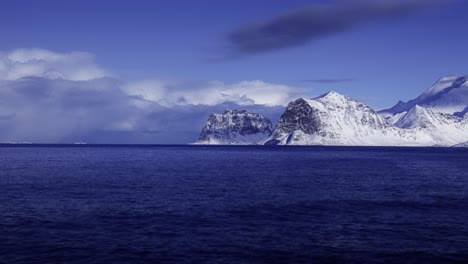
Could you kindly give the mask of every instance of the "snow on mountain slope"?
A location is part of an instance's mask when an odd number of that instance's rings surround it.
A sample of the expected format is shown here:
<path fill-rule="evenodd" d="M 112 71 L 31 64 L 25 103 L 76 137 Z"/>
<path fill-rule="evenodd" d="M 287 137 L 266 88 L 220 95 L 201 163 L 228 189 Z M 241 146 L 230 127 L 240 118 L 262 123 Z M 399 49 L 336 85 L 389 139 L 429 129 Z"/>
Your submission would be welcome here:
<path fill-rule="evenodd" d="M 391 108 L 379 112 L 387 117 L 400 113 L 408 111 L 416 105 L 424 107 L 434 112 L 453 114 L 456 112 L 461 112 L 468 107 L 468 75 L 465 76 L 455 75 L 441 78 L 431 87 L 418 97 L 405 103 L 401 101 Z"/>
<path fill-rule="evenodd" d="M 385 118 L 368 106 L 349 97 L 334 92 L 330 92 L 326 94 L 310 100 L 304 99 L 298 99 L 290 103 L 274 130 L 272 135 L 261 142 L 267 144 L 292 145 L 358 145 L 369 146 L 373 145 L 386 146 L 405 146 L 434 145 L 435 141 L 427 134 L 421 131 L 414 129 L 403 129 L 392 126 Z"/>
<path fill-rule="evenodd" d="M 468 140 L 468 119 L 461 118 L 453 115 L 441 113 L 437 113 L 418 105 L 416 105 L 411 109 L 395 123 L 395 126 L 404 129 L 412 129 L 420 133 L 429 134 L 437 145 L 451 145 Z"/>
<path fill-rule="evenodd" d="M 200 136 L 198 144 L 256 144 L 279 145 L 337 145 L 360 146 L 449 146 L 468 141 L 468 116 L 463 113 L 457 116 L 451 114 L 436 112 L 430 109 L 416 104 L 407 111 L 401 112 L 389 117 L 385 117 L 366 105 L 349 97 L 334 92 L 330 92 L 321 96 L 311 99 L 305 99 L 301 98 L 289 103 L 273 131 L 271 127 L 271 121 L 258 114 L 254 114 L 244 111 L 229 110 L 222 115 L 211 115 Z M 440 93 L 440 86 L 427 93 Z"/>
<path fill-rule="evenodd" d="M 266 137 L 270 136 L 272 132 L 272 123 L 268 118 L 256 113 L 251 113 L 244 110 L 227 110 L 222 114 L 211 114 L 202 131 L 197 142 L 194 144 L 223 144 L 227 145 L 232 144 L 254 144 Z"/>
<path fill-rule="evenodd" d="M 394 114 L 393 116 L 392 114 L 378 113 L 382 116 L 386 118 L 387 122 L 388 122 L 393 125 L 400 120 L 403 116 L 407 114 L 407 111 L 405 111 L 403 112 Z"/>

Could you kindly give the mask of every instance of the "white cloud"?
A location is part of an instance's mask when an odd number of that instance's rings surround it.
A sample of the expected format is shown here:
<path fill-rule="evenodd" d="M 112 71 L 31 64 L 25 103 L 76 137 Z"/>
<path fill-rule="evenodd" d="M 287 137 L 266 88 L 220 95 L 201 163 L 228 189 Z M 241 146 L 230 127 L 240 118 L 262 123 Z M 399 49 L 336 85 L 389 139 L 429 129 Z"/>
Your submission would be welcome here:
<path fill-rule="evenodd" d="M 81 52 L 59 53 L 41 49 L 17 49 L 10 52 L 0 52 L 0 79 L 7 80 L 14 80 L 26 77 L 40 77 L 50 79 L 62 79 L 78 81 L 90 80 L 106 76 L 110 76 L 110 73 L 97 65 L 94 61 L 94 57 L 91 53 Z"/>
<path fill-rule="evenodd" d="M 304 94 L 306 90 L 304 89 L 266 82 L 260 80 L 246 81 L 230 84 L 219 81 L 210 81 L 202 83 L 192 83 L 176 81 L 156 80 L 145 80 L 128 83 L 122 86 L 123 91 L 132 96 L 137 96 L 146 100 L 170 107 L 176 105 L 214 105 L 229 101 L 244 105 L 260 104 L 265 105 L 285 105 L 290 101 Z M 110 76 L 110 73 L 99 66 L 94 61 L 94 57 L 91 53 L 81 52 L 59 53 L 41 49 L 17 49 L 9 52 L 0 52 L 0 80 L 16 80 L 27 77 L 38 77 L 48 79 L 60 79 L 74 81 L 86 81 Z M 142 102 L 137 102 L 142 107 Z"/>
<path fill-rule="evenodd" d="M 92 54 L 80 52 L 59 53 L 38 49 L 19 49 L 9 52 L 0 52 L 0 142 L 22 141 L 58 143 L 63 142 L 85 141 L 95 143 L 188 143 L 196 140 L 203 125 L 210 113 L 223 111 L 227 108 L 233 109 L 240 108 L 264 114 L 276 121 L 284 110 L 284 104 L 303 95 L 307 90 L 256 80 L 228 84 L 219 81 L 193 82 L 158 80 L 148 80 L 126 83 L 115 78 L 109 78 L 109 73 L 96 64 Z"/>
<path fill-rule="evenodd" d="M 289 86 L 264 82 L 259 80 L 249 81 L 244 81 L 232 84 L 228 84 L 218 81 L 212 81 L 200 84 L 192 84 L 173 82 L 166 82 L 158 80 L 148 80 L 125 84 L 123 88 L 130 95 L 138 96 L 146 100 L 153 101 L 165 106 L 169 106 L 189 104 L 196 105 L 216 105 L 227 101 L 234 102 L 241 105 L 248 105 L 257 104 L 273 106 L 276 105 L 285 105 L 292 100 L 304 94 L 306 90 L 302 88 L 289 87 Z"/>

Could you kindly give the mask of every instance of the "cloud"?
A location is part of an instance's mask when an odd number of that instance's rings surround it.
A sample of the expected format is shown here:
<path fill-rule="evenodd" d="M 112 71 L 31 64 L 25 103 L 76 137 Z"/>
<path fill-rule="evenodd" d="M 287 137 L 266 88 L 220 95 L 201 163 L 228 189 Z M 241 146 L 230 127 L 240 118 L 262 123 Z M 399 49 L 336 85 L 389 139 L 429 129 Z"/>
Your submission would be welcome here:
<path fill-rule="evenodd" d="M 214 105 L 226 102 L 234 102 L 240 105 L 249 105 L 256 104 L 272 106 L 279 105 L 285 105 L 292 100 L 302 95 L 307 94 L 308 90 L 303 88 L 299 88 L 265 82 L 260 80 L 244 81 L 232 84 L 228 84 L 218 81 L 212 81 L 199 83 L 165 82 L 158 80 L 148 80 L 144 81 L 135 82 L 124 85 L 124 90 L 129 94 L 149 101 L 153 101 L 165 106 L 184 105 Z"/>
<path fill-rule="evenodd" d="M 211 100 L 211 104 L 191 104 L 192 100 L 200 99 L 188 97 L 188 102 L 163 105 L 154 101 L 130 94 L 120 85 L 120 81 L 109 78 L 103 78 L 86 81 L 75 81 L 59 79 L 50 79 L 35 77 L 29 77 L 16 80 L 0 81 L 0 142 L 69 143 L 79 141 L 91 143 L 190 143 L 196 140 L 210 113 L 221 113 L 226 109 L 245 109 L 263 114 L 277 121 L 284 110 L 284 106 L 271 106 L 256 104 L 252 101 L 242 105 L 238 102 L 220 101 Z M 185 94 L 179 90 L 176 95 L 166 94 L 171 98 L 177 98 L 178 93 Z"/>
<path fill-rule="evenodd" d="M 62 142 L 75 137 L 78 141 L 81 136 L 96 129 L 115 130 L 125 130 L 132 129 L 131 121 L 138 115 L 143 114 L 141 110 L 133 106 L 131 97 L 121 91 L 116 80 L 105 78 L 87 81 L 53 80 L 36 77 L 30 77 L 17 80 L 0 82 L 0 142 L 19 142 L 23 141 L 38 142 Z"/>
<path fill-rule="evenodd" d="M 302 80 L 301 82 L 315 83 L 324 84 L 332 84 L 341 83 L 350 82 L 354 81 L 354 79 L 348 78 L 339 78 L 335 79 L 312 79 Z"/>
<path fill-rule="evenodd" d="M 145 80 L 134 82 L 126 82 L 113 77 L 105 77 L 109 73 L 94 63 L 94 58 L 91 54 L 78 52 L 62 53 L 34 49 L 28 50 L 24 49 L 0 53 L 0 142 L 67 143 L 81 141 L 92 143 L 190 143 L 196 140 L 209 114 L 222 112 L 226 109 L 244 109 L 264 114 L 274 121 L 278 120 L 288 102 L 308 92 L 309 90 L 255 80 L 229 84 L 218 81 L 192 82 L 157 80 Z"/>
<path fill-rule="evenodd" d="M 440 0 L 350 0 L 348 1 L 337 1 L 327 4 L 318 4 L 310 5 L 287 14 L 282 15 L 265 22 L 250 24 L 237 29 L 228 35 L 231 51 L 230 57 L 238 55 L 254 54 L 304 45 L 312 41 L 326 37 L 333 34 L 350 30 L 357 26 L 375 21 L 397 18 L 434 5 L 439 3 L 448 2 Z"/>
<path fill-rule="evenodd" d="M 50 79 L 62 79 L 78 81 L 90 80 L 112 75 L 110 73 L 97 65 L 94 61 L 94 57 L 91 53 L 81 52 L 59 53 L 41 49 L 19 49 L 9 52 L 0 52 L 0 79 L 7 80 L 14 80 L 26 77 L 38 77 Z"/>

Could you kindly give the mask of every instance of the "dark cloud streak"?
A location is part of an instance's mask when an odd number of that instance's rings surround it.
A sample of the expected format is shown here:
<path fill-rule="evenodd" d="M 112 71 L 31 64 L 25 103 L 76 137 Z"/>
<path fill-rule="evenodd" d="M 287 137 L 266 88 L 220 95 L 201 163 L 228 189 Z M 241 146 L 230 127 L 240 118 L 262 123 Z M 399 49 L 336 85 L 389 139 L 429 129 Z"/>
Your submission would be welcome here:
<path fill-rule="evenodd" d="M 247 25 L 232 32 L 228 35 L 228 39 L 230 46 L 230 57 L 235 57 L 241 55 L 254 54 L 303 45 L 311 41 L 320 39 L 336 33 L 348 31 L 359 25 L 375 21 L 398 18 L 442 2 L 441 0 L 352 0 L 348 1 L 336 1 L 331 4 L 314 4 L 284 15 L 282 15 L 266 22 Z"/>

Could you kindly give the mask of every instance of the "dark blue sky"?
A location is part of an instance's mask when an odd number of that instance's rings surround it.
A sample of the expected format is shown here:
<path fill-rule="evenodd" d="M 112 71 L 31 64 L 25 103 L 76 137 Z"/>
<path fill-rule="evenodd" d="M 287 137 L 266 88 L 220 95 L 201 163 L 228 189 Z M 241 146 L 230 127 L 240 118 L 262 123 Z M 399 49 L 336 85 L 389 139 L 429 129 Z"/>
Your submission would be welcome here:
<path fill-rule="evenodd" d="M 252 23 L 263 23 L 267 25 L 277 17 L 301 11 L 311 4 L 325 1 L 272 1 L 216 1 L 212 0 L 184 1 L 89 1 L 43 0 L 39 1 L 3 0 L 0 11 L 0 50 L 8 51 L 20 48 L 40 48 L 58 52 L 85 51 L 96 55 L 96 63 L 125 80 L 153 79 L 160 78 L 188 81 L 201 81 L 218 80 L 228 83 L 234 83 L 245 80 L 258 80 L 292 86 L 310 88 L 311 94 L 320 94 L 329 90 L 336 90 L 363 100 L 378 108 L 391 106 L 399 99 L 406 100 L 416 97 L 441 76 L 453 74 L 468 74 L 468 35 L 466 29 L 468 22 L 468 1 L 444 1 L 432 6 L 411 11 L 404 16 L 377 19 L 366 13 L 370 18 L 362 23 L 349 26 L 340 24 L 336 30 L 293 45 L 242 54 L 233 58 L 228 54 L 233 45 L 231 35 Z M 320 82 L 306 82 L 302 80 L 325 80 Z M 347 23 L 355 18 L 350 18 L 339 23 Z"/>

